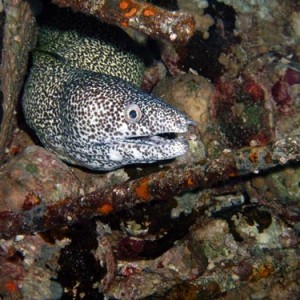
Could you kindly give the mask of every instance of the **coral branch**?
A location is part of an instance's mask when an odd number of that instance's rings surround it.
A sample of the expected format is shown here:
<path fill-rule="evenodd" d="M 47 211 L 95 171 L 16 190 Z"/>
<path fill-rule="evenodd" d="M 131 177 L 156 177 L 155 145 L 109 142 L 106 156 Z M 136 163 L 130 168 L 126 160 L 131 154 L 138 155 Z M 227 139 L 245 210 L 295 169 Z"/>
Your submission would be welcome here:
<path fill-rule="evenodd" d="M 10 238 L 17 234 L 26 233 L 32 233 L 38 231 L 43 231 L 69 225 L 96 215 L 104 215 L 124 209 L 128 209 L 139 203 L 143 203 L 154 200 L 161 201 L 166 200 L 186 191 L 209 188 L 235 177 L 257 173 L 263 170 L 267 170 L 279 164 L 284 165 L 292 161 L 300 161 L 300 136 L 288 137 L 266 146 L 250 148 L 243 148 L 236 151 L 226 151 L 218 158 L 210 161 L 205 165 L 188 166 L 181 168 L 174 168 L 168 171 L 164 171 L 149 175 L 149 176 L 103 189 L 74 199 L 68 199 L 47 205 L 40 205 L 30 210 L 23 212 L 0 212 L 0 238 Z"/>
<path fill-rule="evenodd" d="M 131 28 L 136 29 L 150 36 L 162 38 L 174 42 L 186 43 L 195 31 L 195 22 L 192 16 L 186 13 L 175 11 L 168 11 L 150 4 L 131 0 L 100 0 L 96 1 L 88 0 L 89 1 L 83 0 L 76 1 L 68 0 L 52 0 L 53 3 L 61 7 L 70 7 L 75 11 L 98 17 L 101 20 L 105 22 L 118 25 L 124 28 L 130 27 Z"/>

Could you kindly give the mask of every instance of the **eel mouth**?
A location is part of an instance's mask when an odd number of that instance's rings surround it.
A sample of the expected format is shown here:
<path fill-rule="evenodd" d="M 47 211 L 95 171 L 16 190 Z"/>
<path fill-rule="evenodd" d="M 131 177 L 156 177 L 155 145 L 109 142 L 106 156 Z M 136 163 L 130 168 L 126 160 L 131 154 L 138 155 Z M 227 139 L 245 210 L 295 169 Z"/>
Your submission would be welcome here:
<path fill-rule="evenodd" d="M 183 137 L 175 133 L 163 133 L 158 135 L 150 136 L 144 136 L 130 137 L 125 139 L 124 141 L 128 143 L 138 144 L 142 144 L 152 146 L 160 146 L 178 141 L 183 141 Z"/>
<path fill-rule="evenodd" d="M 187 139 L 183 135 L 179 133 L 165 133 L 152 136 L 140 136 L 127 138 L 120 142 L 116 144 L 116 151 L 112 152 L 117 158 L 121 157 L 122 159 L 127 161 L 131 163 L 137 163 L 154 162 L 159 160 L 163 160 L 172 159 L 179 156 L 183 155 L 188 152 L 189 147 Z"/>
<path fill-rule="evenodd" d="M 130 144 L 141 145 L 141 144 L 154 147 L 161 147 L 165 145 L 171 145 L 187 143 L 187 141 L 185 137 L 185 134 L 189 131 L 189 127 L 191 126 L 195 126 L 196 122 L 192 120 L 185 117 L 184 116 L 184 121 L 183 123 L 176 132 L 165 132 L 150 136 L 133 136 L 127 137 L 122 141 L 121 142 Z"/>

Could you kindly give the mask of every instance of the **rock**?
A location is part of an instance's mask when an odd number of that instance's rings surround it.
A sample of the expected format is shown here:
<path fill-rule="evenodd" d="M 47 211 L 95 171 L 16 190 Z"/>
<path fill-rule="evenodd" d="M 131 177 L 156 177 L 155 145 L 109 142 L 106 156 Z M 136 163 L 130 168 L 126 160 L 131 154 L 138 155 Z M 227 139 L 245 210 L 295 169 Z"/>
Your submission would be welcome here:
<path fill-rule="evenodd" d="M 112 283 L 107 294 L 111 297 L 118 299 L 142 299 L 153 294 L 155 292 L 159 294 L 164 293 L 171 288 L 181 280 L 188 281 L 192 280 L 198 277 L 206 270 L 207 262 L 204 256 L 200 253 L 192 253 L 189 243 L 186 240 L 182 242 L 178 242 L 173 248 L 171 248 L 162 255 L 152 260 L 147 260 L 135 261 L 134 263 L 126 261 L 119 261 L 118 272 L 116 279 Z"/>
<path fill-rule="evenodd" d="M 52 202 L 61 200 L 65 198 L 78 195 L 80 185 L 78 180 L 73 174 L 68 167 L 53 154 L 38 146 L 31 146 L 26 148 L 23 152 L 13 158 L 0 169 L 0 200 L 0 211 L 28 209 L 35 205 L 39 204 L 41 201 L 46 202 Z"/>
<path fill-rule="evenodd" d="M 189 73 L 166 79 L 160 82 L 153 91 L 154 94 L 160 97 L 168 103 L 173 105 L 185 113 L 193 120 L 197 123 L 198 130 L 202 133 L 204 132 L 210 118 L 210 104 L 212 101 L 213 93 L 214 89 L 212 83 L 206 78 Z"/>
<path fill-rule="evenodd" d="M 208 268 L 212 270 L 217 262 L 226 260 L 235 256 L 238 250 L 238 246 L 232 235 L 230 234 L 228 226 L 225 220 L 211 220 L 208 224 L 193 231 L 191 237 L 191 242 L 193 246 L 193 251 L 197 250 L 198 253 L 202 252 L 205 257 L 207 257 L 209 263 Z"/>
<path fill-rule="evenodd" d="M 203 37 L 206 38 L 209 36 L 209 31 L 210 27 L 214 24 L 214 20 L 209 14 L 205 14 L 204 11 L 209 5 L 207 1 L 190 1 L 178 0 L 178 6 L 179 6 L 181 10 L 185 11 L 193 15 L 194 18 L 196 23 L 196 29 L 203 33 Z"/>
<path fill-rule="evenodd" d="M 248 188 L 248 191 L 251 196 L 259 199 L 263 197 L 265 199 L 270 202 L 276 200 L 286 205 L 300 202 L 300 188 L 299 184 L 300 172 L 300 168 L 294 167 L 288 167 L 271 173 L 264 176 L 259 176 L 255 177 L 251 180 L 251 184 Z"/>
<path fill-rule="evenodd" d="M 0 278 L 5 280 L 0 280 L 0 294 L 6 299 L 60 299 L 63 293 L 63 289 L 60 283 L 55 280 L 56 276 L 56 271 L 59 267 L 58 263 L 59 253 L 61 249 L 69 243 L 69 239 L 63 239 L 54 243 L 47 243 L 40 235 L 28 236 L 19 236 L 15 240 L 1 241 L 0 260 Z"/>

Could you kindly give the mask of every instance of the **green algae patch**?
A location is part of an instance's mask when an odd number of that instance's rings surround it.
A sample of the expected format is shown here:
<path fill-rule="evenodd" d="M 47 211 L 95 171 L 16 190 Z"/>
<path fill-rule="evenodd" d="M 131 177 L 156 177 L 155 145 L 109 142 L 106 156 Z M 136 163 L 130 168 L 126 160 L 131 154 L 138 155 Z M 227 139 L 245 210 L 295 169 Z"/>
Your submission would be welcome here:
<path fill-rule="evenodd" d="M 38 167 L 34 164 L 30 163 L 27 165 L 26 164 L 25 170 L 30 173 L 32 174 L 36 174 L 39 173 Z"/>

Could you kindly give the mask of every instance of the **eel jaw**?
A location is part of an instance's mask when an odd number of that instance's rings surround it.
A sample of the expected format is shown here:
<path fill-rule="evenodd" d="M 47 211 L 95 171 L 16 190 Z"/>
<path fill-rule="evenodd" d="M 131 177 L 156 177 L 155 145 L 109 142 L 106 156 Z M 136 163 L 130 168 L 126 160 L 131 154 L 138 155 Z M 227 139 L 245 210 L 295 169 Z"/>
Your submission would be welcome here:
<path fill-rule="evenodd" d="M 124 165 L 128 164 L 145 163 L 155 162 L 155 161 L 172 159 L 185 154 L 188 150 L 188 141 L 181 136 L 177 137 L 176 134 L 169 133 L 167 134 L 162 134 L 153 136 L 133 137 L 127 138 L 123 140 L 118 141 L 111 145 L 110 152 L 110 159 L 114 161 L 118 161 Z"/>
<path fill-rule="evenodd" d="M 173 159 L 187 153 L 189 148 L 187 140 L 182 136 L 172 138 L 176 135 L 171 134 L 171 136 L 166 137 L 165 135 L 145 137 L 137 137 L 124 139 L 107 143 L 93 143 L 88 146 L 81 147 L 77 144 L 72 146 L 66 156 L 65 151 L 61 153 L 57 147 L 53 150 L 59 157 L 69 163 L 82 166 L 97 171 L 109 171 L 132 164 L 137 164 L 152 163 L 157 161 Z"/>

